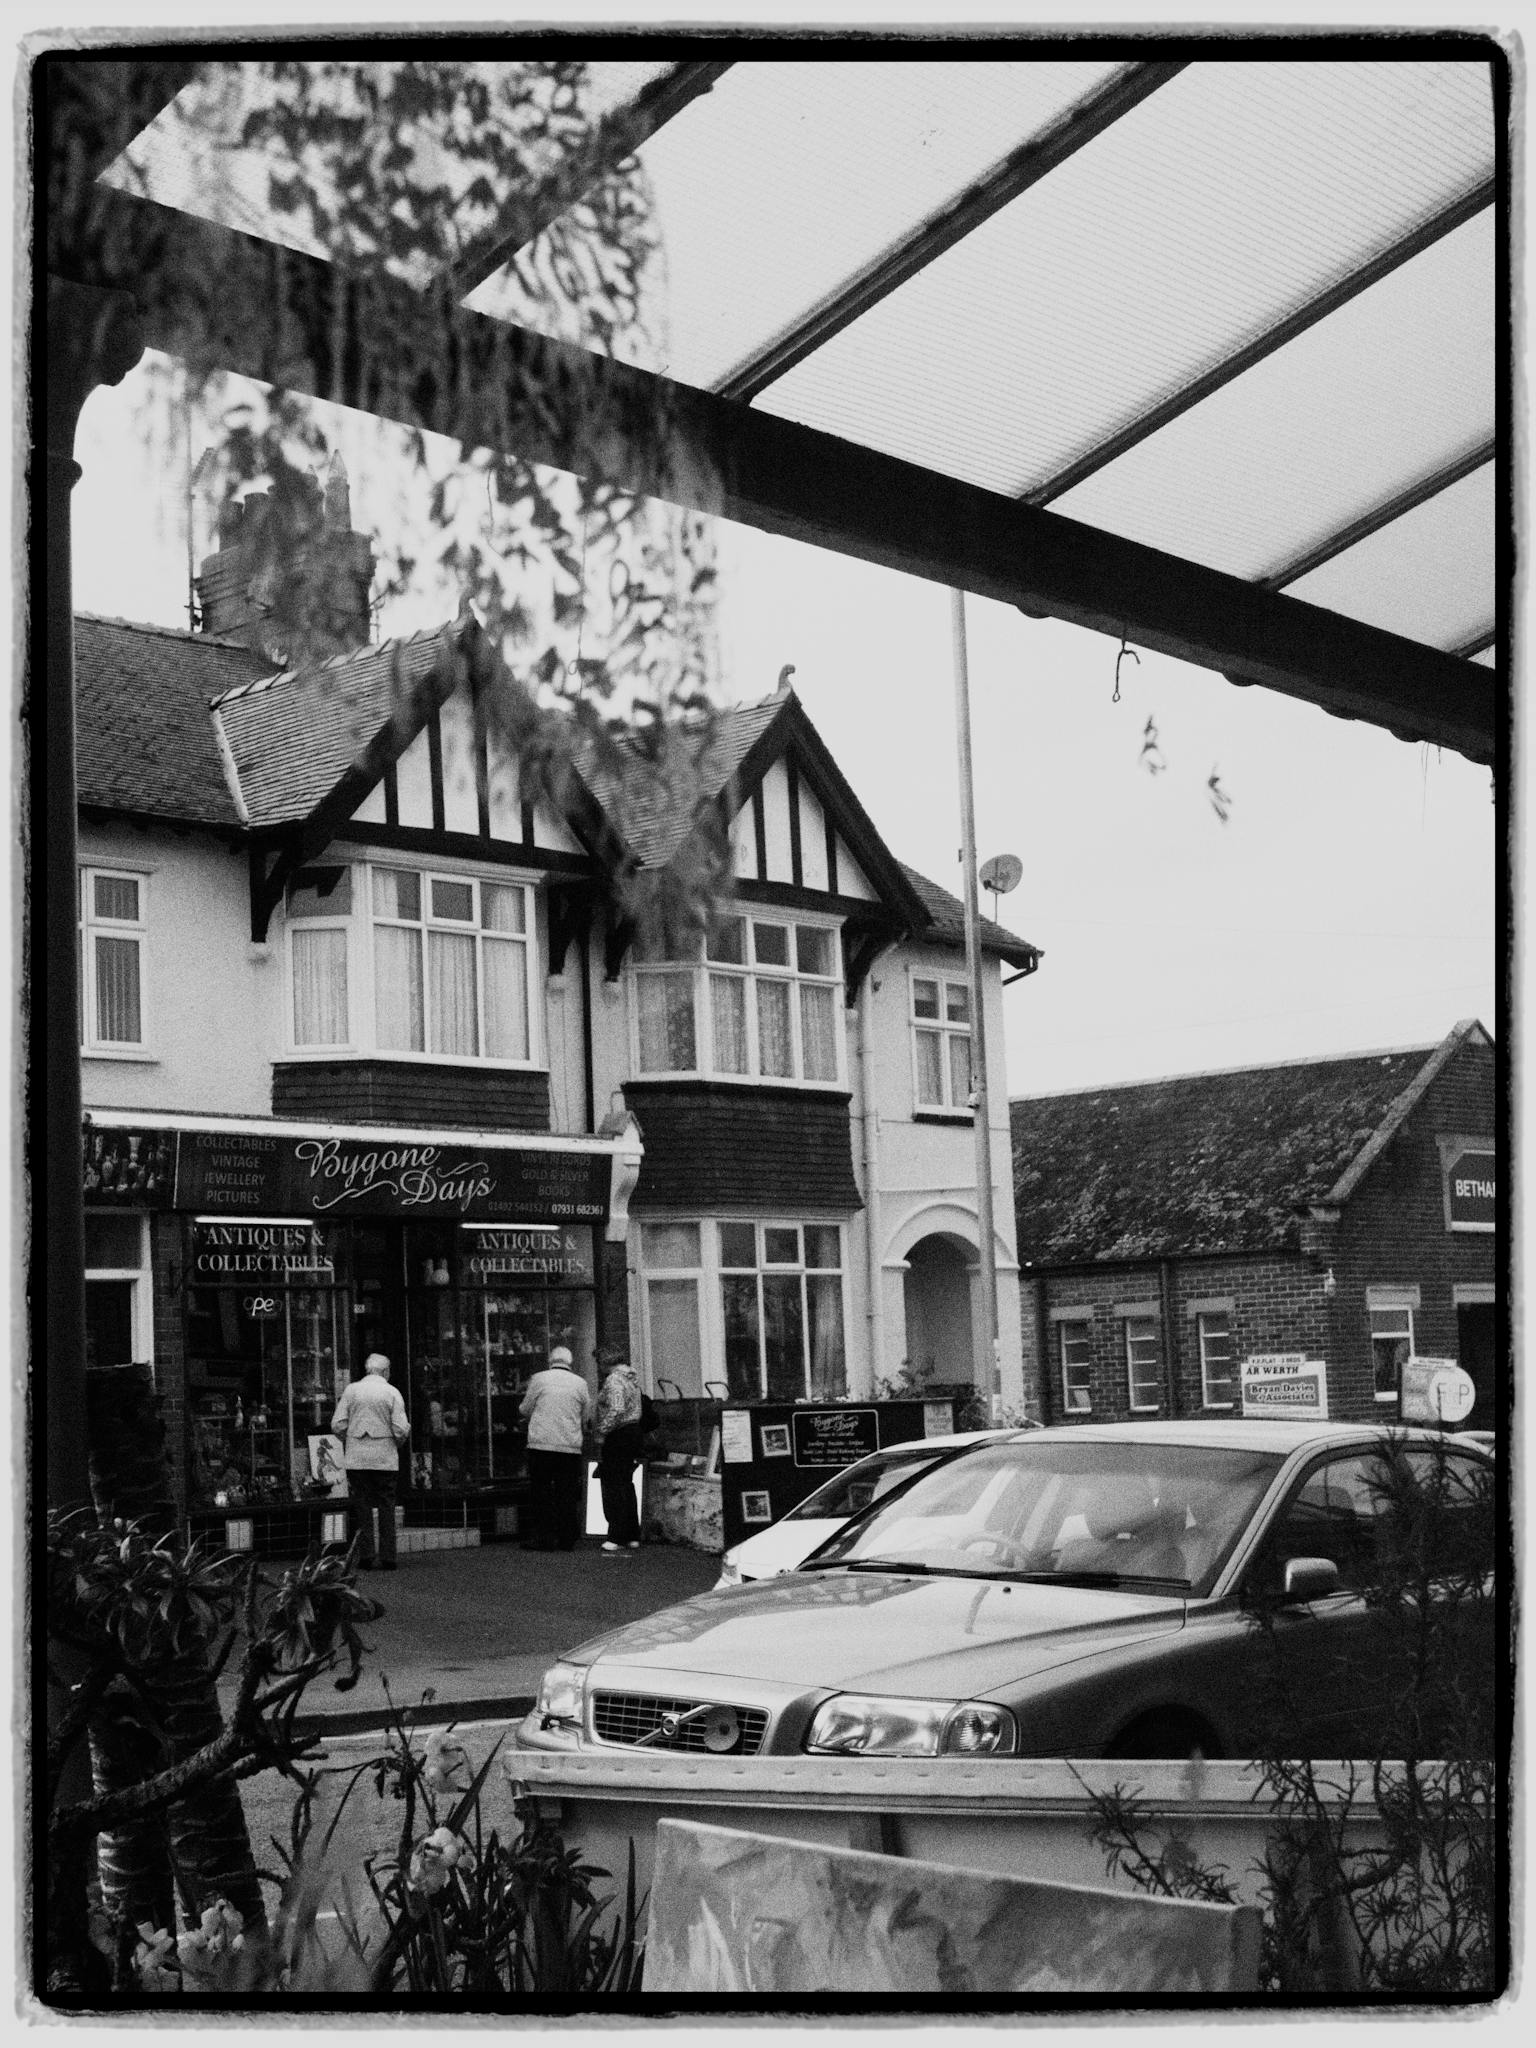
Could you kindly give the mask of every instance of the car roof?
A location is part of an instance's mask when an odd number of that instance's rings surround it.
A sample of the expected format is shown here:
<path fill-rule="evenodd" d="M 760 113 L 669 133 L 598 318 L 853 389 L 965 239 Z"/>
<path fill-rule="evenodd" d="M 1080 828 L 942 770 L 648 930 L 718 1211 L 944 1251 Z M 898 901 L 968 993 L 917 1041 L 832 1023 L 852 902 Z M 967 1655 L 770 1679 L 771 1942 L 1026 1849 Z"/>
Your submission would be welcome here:
<path fill-rule="evenodd" d="M 1313 1446 L 1323 1448 L 1336 1443 L 1386 1440 L 1390 1437 L 1419 1441 L 1437 1439 L 1441 1433 L 1399 1424 L 1324 1420 L 1176 1418 L 1054 1426 L 1026 1433 L 1031 1443 L 1087 1438 L 1093 1441 L 1267 1450 L 1283 1456 Z"/>

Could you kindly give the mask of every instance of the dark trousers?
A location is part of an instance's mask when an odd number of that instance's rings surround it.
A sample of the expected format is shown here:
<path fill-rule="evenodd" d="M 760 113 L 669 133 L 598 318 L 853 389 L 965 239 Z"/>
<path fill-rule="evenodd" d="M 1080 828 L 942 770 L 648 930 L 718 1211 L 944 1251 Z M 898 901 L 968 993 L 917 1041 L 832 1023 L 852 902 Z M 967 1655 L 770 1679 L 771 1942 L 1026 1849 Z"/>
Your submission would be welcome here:
<path fill-rule="evenodd" d="M 359 1564 L 373 1563 L 375 1556 L 375 1542 L 373 1530 L 373 1509 L 378 1509 L 378 1552 L 382 1563 L 393 1565 L 396 1560 L 396 1527 L 395 1510 L 398 1472 L 350 1468 L 347 1473 L 349 1529 L 353 1535 L 360 1535 Z"/>
<path fill-rule="evenodd" d="M 627 1546 L 640 1542 L 640 1524 L 633 1477 L 637 1462 L 632 1455 L 614 1454 L 605 1449 L 598 1466 L 603 1511 L 607 1524 L 608 1541 Z"/>
<path fill-rule="evenodd" d="M 584 1531 L 585 1460 L 580 1453 L 564 1453 L 530 1448 L 527 1452 L 530 1527 L 527 1540 L 540 1547 L 573 1550 Z"/>

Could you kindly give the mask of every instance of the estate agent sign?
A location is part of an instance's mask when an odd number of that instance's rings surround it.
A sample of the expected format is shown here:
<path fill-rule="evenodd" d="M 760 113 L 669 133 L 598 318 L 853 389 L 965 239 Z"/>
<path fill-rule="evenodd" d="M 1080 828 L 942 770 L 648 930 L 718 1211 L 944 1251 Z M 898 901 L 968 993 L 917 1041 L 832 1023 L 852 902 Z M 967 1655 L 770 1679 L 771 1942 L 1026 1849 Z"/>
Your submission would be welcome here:
<path fill-rule="evenodd" d="M 1244 1416 L 1293 1419 L 1326 1419 L 1328 1414 L 1326 1362 L 1307 1359 L 1303 1353 L 1285 1354 L 1258 1354 L 1243 1359 L 1241 1371 L 1242 1409 Z"/>

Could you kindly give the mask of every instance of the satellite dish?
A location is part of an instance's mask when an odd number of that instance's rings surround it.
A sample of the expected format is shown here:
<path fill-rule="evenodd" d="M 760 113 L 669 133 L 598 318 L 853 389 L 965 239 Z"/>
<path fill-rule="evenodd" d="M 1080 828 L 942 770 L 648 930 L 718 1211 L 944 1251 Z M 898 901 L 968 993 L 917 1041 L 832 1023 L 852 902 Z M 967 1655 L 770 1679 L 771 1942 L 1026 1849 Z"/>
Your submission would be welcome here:
<path fill-rule="evenodd" d="M 986 861 L 979 871 L 979 878 L 983 886 L 998 895 L 1011 892 L 1020 882 L 1023 872 L 1023 863 L 1019 857 L 1011 854 L 1001 854 Z"/>

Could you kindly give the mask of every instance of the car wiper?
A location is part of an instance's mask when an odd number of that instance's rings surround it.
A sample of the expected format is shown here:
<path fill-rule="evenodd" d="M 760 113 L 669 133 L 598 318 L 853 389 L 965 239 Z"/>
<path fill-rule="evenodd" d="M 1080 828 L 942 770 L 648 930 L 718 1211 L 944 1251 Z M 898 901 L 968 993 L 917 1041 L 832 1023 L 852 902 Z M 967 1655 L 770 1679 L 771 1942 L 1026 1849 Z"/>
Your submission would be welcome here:
<path fill-rule="evenodd" d="M 855 1560 L 827 1560 L 813 1568 L 822 1569 L 836 1564 L 849 1571 L 874 1571 L 905 1575 L 948 1575 L 940 1568 L 918 1562 L 878 1559 L 859 1559 Z"/>
<path fill-rule="evenodd" d="M 1069 1571 L 1016 1571 L 999 1574 L 1019 1582 L 1042 1584 L 1058 1584 L 1081 1587 L 1113 1588 L 1132 1582 L 1123 1575 L 1112 1572 L 1092 1570 Z"/>

